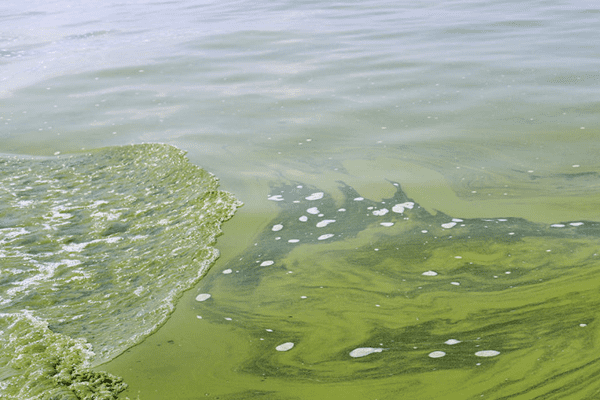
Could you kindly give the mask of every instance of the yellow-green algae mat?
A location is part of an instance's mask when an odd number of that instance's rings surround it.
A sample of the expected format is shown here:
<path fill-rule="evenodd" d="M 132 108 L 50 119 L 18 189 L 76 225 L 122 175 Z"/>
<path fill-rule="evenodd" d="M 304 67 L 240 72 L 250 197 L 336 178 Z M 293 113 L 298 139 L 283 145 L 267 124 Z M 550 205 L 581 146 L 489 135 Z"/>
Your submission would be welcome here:
<path fill-rule="evenodd" d="M 600 224 L 592 221 L 558 221 L 554 224 L 534 223 L 518 218 L 463 219 L 438 213 L 432 215 L 404 194 L 396 182 L 396 195 L 378 202 L 365 199 L 351 188 L 342 184 L 345 200 L 338 204 L 326 193 L 299 183 L 273 188 L 267 200 L 277 202 L 282 211 L 239 259 L 215 266 L 188 300 L 187 311 L 176 315 L 177 321 L 115 361 L 115 369 L 133 383 L 130 395 L 140 393 L 144 399 L 306 399 L 579 399 L 600 397 L 597 315 L 600 309 Z"/>
<path fill-rule="evenodd" d="M 212 247 L 222 222 L 230 218 L 241 203 L 230 194 L 219 190 L 216 178 L 188 161 L 183 152 L 171 146 L 158 144 L 139 145 L 105 148 L 79 154 L 43 158 L 0 156 L 0 399 L 87 399 L 115 399 L 126 386 L 120 378 L 90 368 L 114 357 L 155 330 L 167 319 L 181 293 L 194 285 L 218 256 L 218 251 Z"/>

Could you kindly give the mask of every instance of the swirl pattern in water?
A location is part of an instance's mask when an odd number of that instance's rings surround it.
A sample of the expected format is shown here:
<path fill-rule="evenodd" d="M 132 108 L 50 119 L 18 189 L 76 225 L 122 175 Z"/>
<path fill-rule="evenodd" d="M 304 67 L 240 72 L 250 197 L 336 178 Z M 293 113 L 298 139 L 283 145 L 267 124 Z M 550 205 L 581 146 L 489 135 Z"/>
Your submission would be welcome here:
<path fill-rule="evenodd" d="M 337 202 L 321 190 L 300 184 L 273 188 L 269 197 L 283 209 L 240 260 L 224 265 L 222 273 L 211 273 L 201 283 L 201 293 L 195 306 L 200 319 L 198 329 L 210 337 L 214 324 L 227 324 L 241 343 L 248 343 L 227 369 L 239 371 L 228 388 L 213 387 L 210 395 L 233 399 L 252 390 L 276 391 L 278 398 L 322 398 L 341 384 L 353 388 L 351 398 L 444 398 L 447 391 L 455 392 L 454 398 L 559 398 L 570 393 L 579 396 L 600 388 L 589 380 L 600 372 L 595 352 L 596 322 L 600 302 L 598 287 L 600 280 L 599 222 L 569 221 L 552 224 L 535 223 L 519 218 L 459 219 L 440 213 L 432 215 L 404 194 L 396 182 L 396 195 L 378 202 L 363 198 L 350 187 L 342 186 L 345 199 Z M 216 358 L 202 361 L 218 364 Z M 246 376 L 256 376 L 254 385 Z"/>
<path fill-rule="evenodd" d="M 87 399 L 77 387 L 90 386 L 88 379 L 102 381 L 82 368 L 107 361 L 155 330 L 169 315 L 178 296 L 197 281 L 218 256 L 218 251 L 212 247 L 222 222 L 230 218 L 241 204 L 229 193 L 217 190 L 218 184 L 214 176 L 188 162 L 182 151 L 168 145 L 146 144 L 100 149 L 84 154 L 45 158 L 4 157 L 0 158 L 0 346 L 0 358 L 7 363 L 0 370 L 0 376 L 7 377 L 0 389 L 18 398 L 34 398 L 39 392 L 46 396 L 68 392 Z M 117 378 L 111 377 L 111 390 L 122 390 Z"/>

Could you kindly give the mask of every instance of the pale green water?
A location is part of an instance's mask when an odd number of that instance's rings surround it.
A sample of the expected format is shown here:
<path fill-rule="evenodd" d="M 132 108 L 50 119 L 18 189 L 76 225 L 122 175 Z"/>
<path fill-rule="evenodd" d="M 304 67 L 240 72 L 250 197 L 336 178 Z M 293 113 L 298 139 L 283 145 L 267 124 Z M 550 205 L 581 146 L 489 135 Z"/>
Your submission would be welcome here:
<path fill-rule="evenodd" d="M 190 162 L 218 176 L 221 187 L 246 204 L 228 224 L 217 244 L 222 257 L 195 288 L 183 295 L 165 326 L 120 357 L 99 367 L 124 378 L 130 388 L 122 395 L 144 399 L 251 398 L 380 398 L 508 398 L 597 398 L 595 373 L 597 225 L 600 220 L 599 137 L 598 7 L 592 3 L 551 1 L 334 2 L 282 1 L 102 2 L 94 5 L 57 0 L 41 2 L 4 2 L 0 10 L 0 153 L 60 157 L 110 146 L 151 142 L 168 143 L 186 151 Z M 297 221 L 299 211 L 266 199 L 299 184 L 337 203 L 322 205 L 334 222 L 323 228 Z M 342 181 L 379 207 L 396 193 L 389 181 L 398 182 L 405 194 L 423 209 L 406 210 L 409 220 L 391 212 L 378 218 L 357 207 L 343 219 L 331 216 L 346 203 Z M 127 346 L 128 340 L 115 330 L 103 333 L 110 341 L 76 333 L 83 324 L 49 324 L 85 338 L 108 360 Z M 304 235 L 297 244 L 286 244 L 289 238 L 332 228 L 338 236 L 309 245 Z M 355 360 L 348 353 L 359 346 L 387 349 Z M 465 227 L 455 226 L 442 233 L 443 214 L 464 220 Z M 122 184 L 136 193 L 146 178 L 133 177 Z M 477 349 L 487 345 L 501 354 L 487 358 L 476 357 Z M 146 333 L 154 322 L 141 320 L 133 335 Z M 178 247 L 169 239 L 162 239 L 151 251 Z M 43 244 L 32 240 L 19 251 L 36 252 Z M 289 341 L 296 344 L 289 352 L 277 352 L 273 347 Z M 273 241 L 271 227 L 283 222 L 280 241 Z M 255 267 L 266 253 L 275 261 L 271 267 Z M 170 182 L 187 193 L 186 179 Z M 195 296 L 208 291 L 213 297 L 198 303 Z M 86 241 L 94 240 L 92 231 L 81 228 Z M 444 358 L 427 357 L 433 351 L 445 351 Z M 378 225 L 394 216 L 392 228 Z M 462 341 L 454 346 L 443 343 L 452 338 Z M 139 206 L 154 204 L 145 195 Z M 173 170 L 192 168 L 183 161 Z M 31 211 L 13 213 L 26 219 Z M 64 301 L 58 294 L 49 303 Z M 437 276 L 420 275 L 432 269 Z"/>

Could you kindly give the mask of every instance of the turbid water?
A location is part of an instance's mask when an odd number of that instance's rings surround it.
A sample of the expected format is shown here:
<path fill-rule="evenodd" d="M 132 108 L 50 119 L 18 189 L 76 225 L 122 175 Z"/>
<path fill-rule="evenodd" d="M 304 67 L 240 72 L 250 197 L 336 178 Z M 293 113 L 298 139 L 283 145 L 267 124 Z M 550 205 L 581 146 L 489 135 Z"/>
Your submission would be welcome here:
<path fill-rule="evenodd" d="M 270 199 L 281 206 L 281 211 L 238 259 L 218 264 L 186 299 L 189 309 L 171 322 L 182 330 L 165 329 L 144 345 L 129 351 L 111 365 L 124 377 L 154 391 L 141 391 L 141 398 L 167 398 L 174 389 L 184 398 L 337 398 L 365 399 L 425 398 L 591 398 L 600 391 L 593 378 L 598 372 L 595 324 L 600 299 L 596 296 L 600 271 L 599 223 L 588 221 L 561 221 L 555 224 L 534 223 L 521 218 L 456 218 L 440 213 L 432 215 L 402 191 L 397 183 L 388 183 L 397 192 L 391 197 L 373 202 L 346 185 L 341 187 L 345 199 L 340 204 L 317 188 L 298 184 L 272 188 Z M 158 385 L 149 382 L 156 373 L 170 376 Z M 174 361 L 154 362 L 172 352 Z M 185 363 L 177 365 L 178 356 L 186 359 Z"/>
<path fill-rule="evenodd" d="M 599 205 L 600 201 L 598 26 L 599 8 L 592 3 L 553 1 L 326 2 L 171 1 L 105 2 L 92 5 L 56 0 L 41 2 L 4 2 L 0 8 L 0 149 L 2 164 L 0 289 L 1 395 L 15 398 L 266 399 L 419 399 L 444 398 L 585 399 L 598 397 L 595 375 Z"/>

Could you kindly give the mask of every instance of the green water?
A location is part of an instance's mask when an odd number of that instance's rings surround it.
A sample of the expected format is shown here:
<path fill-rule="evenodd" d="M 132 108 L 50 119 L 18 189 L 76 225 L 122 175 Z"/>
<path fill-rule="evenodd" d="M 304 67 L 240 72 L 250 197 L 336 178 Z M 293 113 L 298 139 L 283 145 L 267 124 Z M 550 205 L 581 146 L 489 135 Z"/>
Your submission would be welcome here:
<path fill-rule="evenodd" d="M 219 190 L 216 177 L 189 163 L 182 151 L 167 145 L 148 144 L 101 149 L 81 154 L 45 158 L 1 157 L 0 194 L 0 327 L 2 394 L 10 399 L 34 398 L 39 399 L 111 399 L 126 386 L 115 377 L 90 372 L 89 367 L 110 360 L 154 331 L 167 319 L 181 293 L 196 283 L 218 256 L 214 243 L 222 222 L 230 218 L 241 203 L 230 194 Z"/>
<path fill-rule="evenodd" d="M 598 69 L 598 6 L 590 1 L 417 1 L 314 2 L 313 0 L 4 1 L 0 12 L 0 181 L 8 190 L 0 193 L 0 397 L 86 396 L 82 388 L 92 381 L 90 396 L 146 399 L 445 399 L 446 398 L 595 399 L 597 224 L 600 221 L 600 71 Z M 228 211 L 234 196 L 245 204 L 224 226 L 217 243 L 208 245 L 199 219 L 222 199 Z M 415 202 L 401 214 L 374 215 L 368 207 L 391 209 L 390 202 Z M 319 229 L 308 204 L 319 206 L 324 218 L 337 221 Z M 224 215 L 211 215 L 211 231 Z M 306 200 L 313 193 L 324 192 L 323 200 Z M 282 192 L 285 202 L 267 199 Z M 287 352 L 275 348 L 295 343 Z"/>
<path fill-rule="evenodd" d="M 591 221 L 559 221 L 555 224 L 536 223 L 520 218 L 456 218 L 440 213 L 430 213 L 403 192 L 398 183 L 387 183 L 394 195 L 374 201 L 362 198 L 351 186 L 339 186 L 343 199 L 336 200 L 325 192 L 322 199 L 306 200 L 320 189 L 298 182 L 270 188 L 270 196 L 281 210 L 235 259 L 219 261 L 194 290 L 182 298 L 183 305 L 158 333 L 104 367 L 124 377 L 131 387 L 124 393 L 146 399 L 168 399 L 175 390 L 179 399 L 298 399 L 321 398 L 349 399 L 508 398 L 531 399 L 593 398 L 600 393 L 600 385 L 593 383 L 600 370 L 597 347 L 600 271 L 599 223 Z M 242 228 L 235 218 L 225 230 L 223 247 L 228 248 L 227 232 Z M 363 357 L 351 357 L 351 351 L 364 348 L 377 350 Z M 287 342 L 295 345 L 287 351 L 276 351 L 276 347 Z M 208 300 L 197 301 L 194 296 L 204 293 L 212 294 Z M 319 221 L 331 221 L 326 226 L 318 227 Z M 242 214 L 239 221 L 251 220 Z M 319 214 L 309 213 L 314 206 Z"/>

